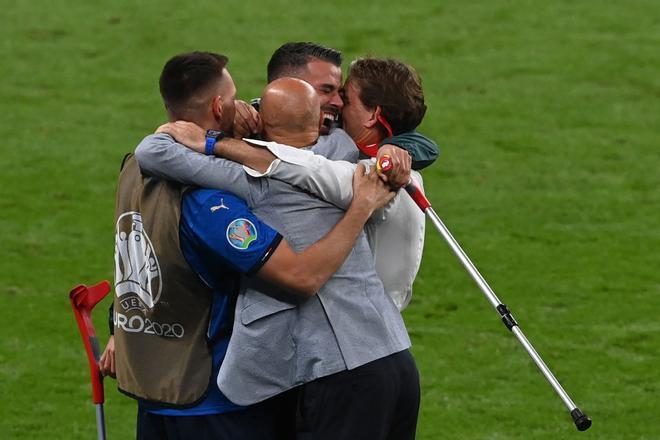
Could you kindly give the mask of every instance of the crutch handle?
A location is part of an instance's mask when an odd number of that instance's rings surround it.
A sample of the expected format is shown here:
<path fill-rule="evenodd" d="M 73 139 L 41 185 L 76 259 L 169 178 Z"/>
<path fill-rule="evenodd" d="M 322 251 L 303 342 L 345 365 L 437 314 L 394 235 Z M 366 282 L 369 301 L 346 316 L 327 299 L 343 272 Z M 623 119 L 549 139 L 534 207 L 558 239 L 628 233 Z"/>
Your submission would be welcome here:
<path fill-rule="evenodd" d="M 387 154 L 385 154 L 378 159 L 376 165 L 378 173 L 379 172 L 386 173 L 390 171 L 392 169 L 393 165 L 391 161 L 391 157 Z"/>
<path fill-rule="evenodd" d="M 427 208 L 431 208 L 431 204 L 424 194 L 420 186 L 411 178 L 408 183 L 403 186 L 413 200 L 424 213 Z M 385 154 L 377 160 L 376 166 L 379 172 L 388 173 L 393 167 L 390 155 Z"/>
<path fill-rule="evenodd" d="M 80 285 L 72 289 L 69 296 L 78 327 L 81 335 L 88 359 L 89 366 L 92 385 L 92 395 L 94 404 L 103 404 L 104 400 L 103 377 L 100 371 L 98 363 L 100 358 L 100 348 L 91 317 L 91 312 L 94 306 L 104 298 L 110 291 L 110 286 L 107 281 L 103 281 L 93 286 L 89 287 L 84 285 Z"/>

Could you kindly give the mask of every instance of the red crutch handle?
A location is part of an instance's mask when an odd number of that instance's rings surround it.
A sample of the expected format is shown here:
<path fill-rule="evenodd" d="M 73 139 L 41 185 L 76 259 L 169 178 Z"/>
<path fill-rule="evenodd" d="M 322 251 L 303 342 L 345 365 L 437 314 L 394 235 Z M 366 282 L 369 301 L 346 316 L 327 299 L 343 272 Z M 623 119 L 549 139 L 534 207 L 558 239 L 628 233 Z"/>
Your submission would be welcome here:
<path fill-rule="evenodd" d="M 382 155 L 377 161 L 377 171 L 385 173 L 389 172 L 392 169 L 393 165 L 391 161 L 391 157 L 387 154 Z"/>
<path fill-rule="evenodd" d="M 103 299 L 110 291 L 110 284 L 105 280 L 91 287 L 80 285 L 72 289 L 69 296 L 78 327 L 84 344 L 88 359 L 89 366 L 92 385 L 92 395 L 94 404 L 100 404 L 104 403 L 103 377 L 99 368 L 100 348 L 91 317 L 91 312 L 95 305 Z"/>
<path fill-rule="evenodd" d="M 424 194 L 420 186 L 411 178 L 409 182 L 404 187 L 412 199 L 424 213 L 427 209 L 431 207 L 431 204 Z M 385 154 L 377 160 L 377 168 L 379 172 L 386 173 L 391 170 L 393 166 L 389 155 Z"/>

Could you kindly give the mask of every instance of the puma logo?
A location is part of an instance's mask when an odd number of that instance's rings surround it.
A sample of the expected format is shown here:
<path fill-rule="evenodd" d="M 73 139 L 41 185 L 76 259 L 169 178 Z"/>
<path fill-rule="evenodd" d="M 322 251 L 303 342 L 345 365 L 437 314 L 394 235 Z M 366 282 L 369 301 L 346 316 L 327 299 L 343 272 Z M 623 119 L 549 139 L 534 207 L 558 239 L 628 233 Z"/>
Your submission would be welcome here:
<path fill-rule="evenodd" d="M 229 209 L 224 203 L 224 199 L 221 198 L 221 202 L 220 205 L 212 206 L 210 209 L 211 212 L 215 212 L 219 210 L 220 209 L 225 209 L 229 210 Z"/>

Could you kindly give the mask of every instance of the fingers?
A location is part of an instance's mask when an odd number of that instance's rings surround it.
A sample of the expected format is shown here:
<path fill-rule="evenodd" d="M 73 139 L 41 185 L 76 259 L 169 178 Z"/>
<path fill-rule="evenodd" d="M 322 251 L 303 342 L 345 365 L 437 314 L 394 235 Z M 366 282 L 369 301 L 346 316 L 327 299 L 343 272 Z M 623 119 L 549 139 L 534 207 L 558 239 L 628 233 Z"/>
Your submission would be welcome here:
<path fill-rule="evenodd" d="M 114 356 L 110 355 L 106 350 L 101 357 L 99 363 L 99 368 L 102 375 L 107 376 L 113 374 L 114 370 L 113 365 L 114 367 Z"/>
<path fill-rule="evenodd" d="M 249 136 L 250 132 L 249 123 L 248 125 L 247 120 L 242 117 L 237 111 L 234 121 L 233 133 L 234 137 L 238 139 Z"/>
<path fill-rule="evenodd" d="M 354 197 L 360 197 L 360 195 L 364 186 L 365 180 L 365 175 L 366 167 L 360 163 L 356 168 L 353 177 L 353 189 Z"/>
<path fill-rule="evenodd" d="M 247 102 L 236 100 L 235 105 L 236 111 L 234 119 L 234 131 L 235 137 L 244 137 L 254 133 L 260 133 L 260 122 L 258 112 L 250 105 Z"/>
<path fill-rule="evenodd" d="M 205 136 L 206 130 L 192 122 L 177 120 L 179 121 L 165 123 L 157 128 L 156 133 L 164 133 L 170 135 L 179 143 L 199 152 L 204 152 Z"/>
<path fill-rule="evenodd" d="M 115 354 L 113 350 L 111 357 L 110 355 L 110 370 L 108 375 L 113 378 L 116 378 L 116 373 Z"/>
<path fill-rule="evenodd" d="M 258 111 L 252 107 L 251 106 L 251 110 L 253 113 L 254 118 L 255 116 L 256 122 L 256 129 L 252 132 L 256 134 L 261 134 L 263 131 L 263 122 Z"/>
<path fill-rule="evenodd" d="M 365 181 L 369 182 L 374 185 L 383 185 L 384 182 L 375 166 L 370 166 L 368 171 L 364 164 L 360 163 L 356 168 L 355 174 L 361 176 Z"/>
<path fill-rule="evenodd" d="M 114 340 L 114 336 L 110 336 L 110 337 L 102 355 L 101 356 L 99 362 L 99 369 L 101 373 L 105 376 L 116 377 L 115 360 Z"/>
<path fill-rule="evenodd" d="M 171 131 L 169 130 L 172 130 L 174 126 L 174 124 L 170 122 L 169 122 L 159 126 L 155 132 L 156 133 L 162 133 L 171 134 Z"/>
<path fill-rule="evenodd" d="M 371 210 L 377 209 L 388 203 L 395 195 L 389 186 L 382 181 L 375 167 L 371 167 L 367 173 L 365 165 L 361 163 L 355 169 L 353 184 L 354 196 L 353 200 L 363 205 Z"/>
<path fill-rule="evenodd" d="M 394 188 L 399 188 L 409 182 L 412 160 L 408 152 L 405 150 L 393 145 L 388 144 L 381 147 L 378 152 L 378 161 L 385 155 L 389 156 L 389 161 L 391 165 L 390 171 L 380 173 L 382 180 L 387 182 Z"/>
<path fill-rule="evenodd" d="M 186 126 L 184 121 L 177 121 L 173 122 L 169 122 L 162 125 L 157 128 L 156 133 L 164 133 L 169 135 L 178 140 L 182 137 L 185 132 Z"/>
<path fill-rule="evenodd" d="M 245 108 L 246 112 L 245 116 L 249 128 L 250 134 L 259 132 L 259 116 L 255 109 L 248 104 L 247 103 Z"/>
<path fill-rule="evenodd" d="M 391 200 L 395 198 L 397 194 L 397 192 L 392 190 L 388 187 L 385 188 L 387 188 L 386 192 L 384 192 L 380 202 L 378 206 L 378 208 L 380 208 L 388 204 Z"/>

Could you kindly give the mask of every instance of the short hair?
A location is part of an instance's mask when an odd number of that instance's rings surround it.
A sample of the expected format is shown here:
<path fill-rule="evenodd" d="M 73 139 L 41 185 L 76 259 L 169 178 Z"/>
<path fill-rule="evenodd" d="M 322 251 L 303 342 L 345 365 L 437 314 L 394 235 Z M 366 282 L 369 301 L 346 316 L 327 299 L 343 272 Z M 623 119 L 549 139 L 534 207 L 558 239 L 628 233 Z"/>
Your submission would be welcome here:
<path fill-rule="evenodd" d="M 273 54 L 267 66 L 267 79 L 269 83 L 276 79 L 298 73 L 308 62 L 317 59 L 331 63 L 341 68 L 342 58 L 341 52 L 321 45 L 309 42 L 289 42 L 278 48 Z"/>
<path fill-rule="evenodd" d="M 359 88 L 359 98 L 366 107 L 372 109 L 377 106 L 381 106 L 381 114 L 391 126 L 394 135 L 412 131 L 421 123 L 427 108 L 424 101 L 421 79 L 413 67 L 397 60 L 367 57 L 355 60 L 350 66 L 347 81 L 354 81 Z"/>
<path fill-rule="evenodd" d="M 221 79 L 223 71 L 229 61 L 226 56 L 210 52 L 191 52 L 177 55 L 172 58 L 165 64 L 159 80 L 160 92 L 166 107 L 171 114 L 181 117 L 190 111 L 194 99 L 205 93 Z"/>

